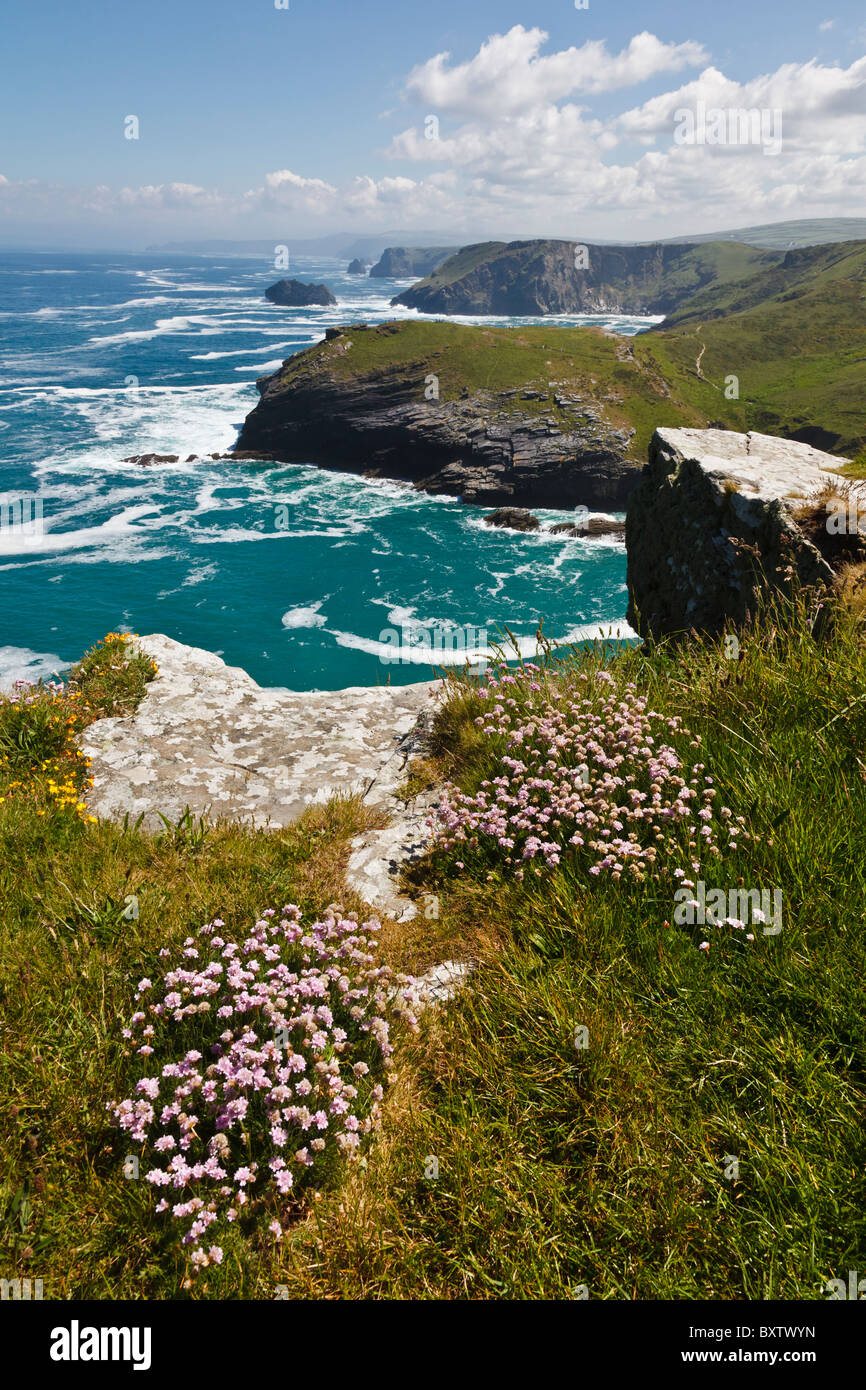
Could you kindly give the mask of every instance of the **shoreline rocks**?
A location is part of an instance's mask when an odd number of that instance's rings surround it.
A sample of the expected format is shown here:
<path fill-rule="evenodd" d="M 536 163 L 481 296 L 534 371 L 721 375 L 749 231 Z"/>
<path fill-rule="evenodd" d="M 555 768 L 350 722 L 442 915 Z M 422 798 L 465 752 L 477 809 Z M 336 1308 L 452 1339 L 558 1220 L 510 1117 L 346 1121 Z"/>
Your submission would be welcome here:
<path fill-rule="evenodd" d="M 496 528 L 506 528 L 519 531 L 537 531 L 540 527 L 539 519 L 526 509 L 502 507 L 484 517 L 484 524 L 489 527 Z"/>

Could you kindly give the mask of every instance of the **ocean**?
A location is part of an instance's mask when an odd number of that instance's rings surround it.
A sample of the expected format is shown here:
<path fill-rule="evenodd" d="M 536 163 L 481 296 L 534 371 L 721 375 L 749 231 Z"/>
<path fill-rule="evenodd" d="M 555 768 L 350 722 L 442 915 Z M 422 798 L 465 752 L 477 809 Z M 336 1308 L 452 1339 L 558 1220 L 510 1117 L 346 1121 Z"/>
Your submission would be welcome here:
<path fill-rule="evenodd" d="M 108 631 L 157 632 L 215 652 L 265 685 L 308 690 L 417 681 L 514 633 L 524 654 L 533 651 L 540 620 L 549 639 L 576 643 L 615 629 L 626 635 L 625 549 L 613 539 L 572 539 L 487 529 L 482 510 L 394 483 L 370 481 L 305 465 L 277 466 L 206 458 L 229 448 L 257 398 L 255 379 L 322 337 L 329 325 L 416 315 L 388 304 L 410 281 L 349 277 L 345 261 L 293 258 L 290 270 L 277 272 L 266 260 L 165 255 L 3 253 L 0 257 L 0 573 L 3 599 L 0 638 L 0 685 L 60 673 Z M 339 303 L 328 308 L 285 309 L 264 301 L 264 288 L 285 274 L 330 285 Z M 556 318 L 561 323 L 603 323 L 632 335 L 656 320 L 610 316 Z M 178 454 L 179 463 L 144 468 L 120 462 L 126 456 L 149 452 Z M 542 522 L 568 520 L 569 513 L 537 509 Z M 529 323 L 541 320 L 493 318 L 463 322 Z"/>

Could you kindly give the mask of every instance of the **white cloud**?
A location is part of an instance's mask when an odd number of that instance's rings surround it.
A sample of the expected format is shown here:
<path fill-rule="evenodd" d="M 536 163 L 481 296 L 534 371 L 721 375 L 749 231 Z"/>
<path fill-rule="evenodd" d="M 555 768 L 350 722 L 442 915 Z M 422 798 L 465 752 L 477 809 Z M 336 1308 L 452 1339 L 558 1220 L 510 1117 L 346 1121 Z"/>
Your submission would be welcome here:
<path fill-rule="evenodd" d="M 450 52 L 441 53 L 412 69 L 406 83 L 407 96 L 434 111 L 494 116 L 515 113 L 541 103 L 553 103 L 576 92 L 597 93 L 635 85 L 656 75 L 698 65 L 707 58 L 704 48 L 694 41 L 668 45 L 646 31 L 636 35 L 619 55 L 609 55 L 604 41 L 593 41 L 542 57 L 538 52 L 549 36 L 541 29 L 516 25 L 504 35 L 492 35 L 471 60 L 449 68 Z"/>
<path fill-rule="evenodd" d="M 454 65 L 441 53 L 410 72 L 406 92 L 419 103 L 417 120 L 394 137 L 385 153 L 402 164 L 398 172 L 378 177 L 363 171 L 339 183 L 284 168 L 267 173 L 241 195 L 184 181 L 115 190 L 102 185 L 86 189 L 0 179 L 0 202 L 11 211 L 41 220 L 46 215 L 139 225 L 148 213 L 152 230 L 208 227 L 221 236 L 343 229 L 447 228 L 454 239 L 478 232 L 626 238 L 683 233 L 787 217 L 866 213 L 866 56 L 846 66 L 794 62 L 742 82 L 731 79 L 693 41 L 668 45 L 643 32 L 616 55 L 596 41 L 543 56 L 544 31 L 517 27 L 491 38 L 466 62 Z M 758 145 L 679 145 L 674 138 L 676 111 L 698 105 L 782 112 L 782 152 L 769 159 Z M 634 106 L 625 98 L 612 110 L 611 92 L 641 83 L 655 76 L 654 95 Z M 662 77 L 697 63 L 705 64 L 695 77 L 667 85 Z M 425 139 L 425 117 L 437 112 L 440 139 Z M 595 97 L 606 93 L 603 114 L 596 114 Z"/>

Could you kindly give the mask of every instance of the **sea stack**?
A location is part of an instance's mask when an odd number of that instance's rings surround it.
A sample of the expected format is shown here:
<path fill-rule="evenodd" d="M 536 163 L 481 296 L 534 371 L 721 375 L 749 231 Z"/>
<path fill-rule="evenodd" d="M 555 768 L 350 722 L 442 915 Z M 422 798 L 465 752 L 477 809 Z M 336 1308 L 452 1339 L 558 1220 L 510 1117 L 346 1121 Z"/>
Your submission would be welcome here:
<path fill-rule="evenodd" d="M 268 287 L 265 292 L 265 297 L 272 303 L 282 306 L 297 307 L 334 305 L 338 302 L 330 290 L 325 284 L 311 284 L 292 279 L 283 279 Z"/>

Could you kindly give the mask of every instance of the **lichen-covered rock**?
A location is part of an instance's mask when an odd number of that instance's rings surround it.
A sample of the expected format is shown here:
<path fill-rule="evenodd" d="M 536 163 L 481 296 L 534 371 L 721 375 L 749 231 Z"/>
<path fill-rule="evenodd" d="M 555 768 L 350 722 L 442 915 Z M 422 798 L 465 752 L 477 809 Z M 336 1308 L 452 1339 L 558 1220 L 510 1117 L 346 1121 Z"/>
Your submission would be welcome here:
<path fill-rule="evenodd" d="M 846 460 L 820 452 L 807 445 L 751 432 L 665 428 L 654 431 L 649 450 L 649 461 L 630 499 L 626 523 L 629 603 L 627 621 L 646 638 L 696 629 L 711 632 L 744 622 L 754 610 L 761 592 L 791 584 L 824 585 L 833 580 L 833 570 L 796 520 L 797 510 L 823 490 Z"/>
<path fill-rule="evenodd" d="M 133 716 L 98 720 L 84 731 L 81 748 L 92 761 L 93 786 L 87 797 L 90 812 L 120 822 L 128 812 L 131 824 L 143 815 L 145 828 L 160 829 L 160 813 L 176 823 L 188 806 L 193 815 L 207 814 L 276 829 L 293 822 L 309 807 L 339 792 L 360 794 L 367 804 L 390 810 L 415 745 L 419 720 L 431 706 L 441 682 L 308 693 L 259 686 L 244 670 L 227 666 L 218 656 L 158 634 L 137 638 L 135 644 L 157 663 L 158 672 Z"/>

